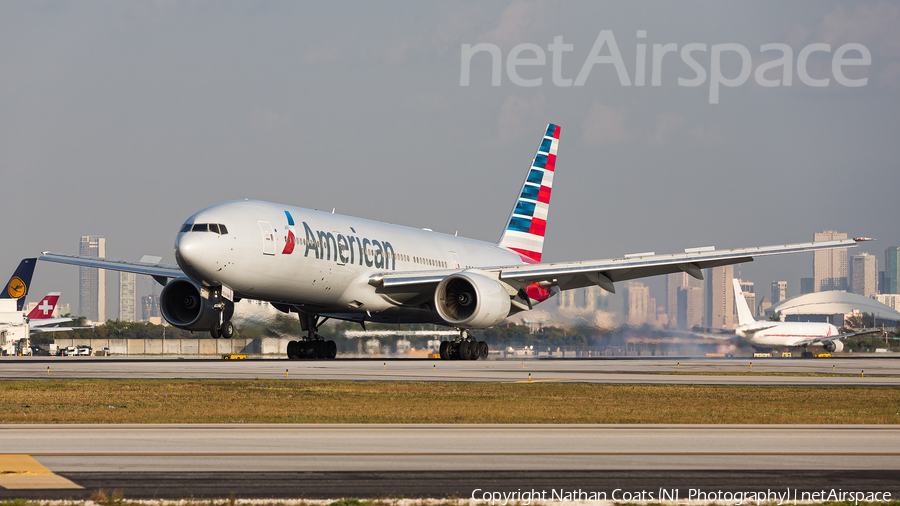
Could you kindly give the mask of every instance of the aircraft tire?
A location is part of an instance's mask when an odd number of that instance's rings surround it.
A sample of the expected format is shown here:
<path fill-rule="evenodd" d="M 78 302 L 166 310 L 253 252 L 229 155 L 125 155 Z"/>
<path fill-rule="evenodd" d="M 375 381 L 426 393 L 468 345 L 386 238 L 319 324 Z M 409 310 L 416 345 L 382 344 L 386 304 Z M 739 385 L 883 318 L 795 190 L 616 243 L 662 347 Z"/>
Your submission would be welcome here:
<path fill-rule="evenodd" d="M 470 343 L 467 341 L 460 341 L 458 355 L 459 359 L 464 360 L 470 360 L 471 358 L 472 352 Z"/>
<path fill-rule="evenodd" d="M 314 358 L 313 353 L 314 349 L 311 341 L 300 341 L 298 343 L 299 359 L 307 359 Z"/>
<path fill-rule="evenodd" d="M 486 359 L 488 356 L 489 352 L 489 348 L 488 344 L 484 341 L 479 341 L 478 343 L 478 347 L 481 357 L 481 358 Z"/>
<path fill-rule="evenodd" d="M 219 333 L 220 337 L 227 339 L 231 339 L 234 334 L 234 324 L 229 320 L 223 323 L 219 329 Z"/>
<path fill-rule="evenodd" d="M 325 347 L 325 359 L 335 359 L 337 353 L 337 349 L 336 344 L 333 340 L 329 340 L 324 343 Z"/>
<path fill-rule="evenodd" d="M 300 344 L 296 341 L 289 341 L 287 348 L 287 357 L 291 360 L 295 360 L 299 359 L 298 346 Z"/>
<path fill-rule="evenodd" d="M 450 349 L 450 343 L 446 341 L 442 341 L 440 345 L 439 353 L 442 360 L 451 360 L 450 352 L 449 347 Z"/>
<path fill-rule="evenodd" d="M 218 323 L 213 323 L 210 329 L 210 334 L 214 339 L 218 339 L 219 337 L 219 327 Z"/>
<path fill-rule="evenodd" d="M 326 350 L 324 341 L 315 341 L 314 346 L 314 357 L 318 359 L 326 359 Z"/>
<path fill-rule="evenodd" d="M 479 360 L 481 352 L 479 343 L 475 341 L 471 341 L 469 344 L 470 348 L 470 360 Z"/>

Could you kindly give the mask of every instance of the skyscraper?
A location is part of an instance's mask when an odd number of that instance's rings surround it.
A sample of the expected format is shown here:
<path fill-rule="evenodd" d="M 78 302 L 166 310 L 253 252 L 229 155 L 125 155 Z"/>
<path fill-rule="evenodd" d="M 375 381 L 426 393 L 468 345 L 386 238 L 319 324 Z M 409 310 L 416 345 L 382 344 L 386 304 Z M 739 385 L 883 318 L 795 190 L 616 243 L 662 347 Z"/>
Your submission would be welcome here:
<path fill-rule="evenodd" d="M 733 265 L 705 269 L 704 274 L 706 285 L 704 291 L 706 301 L 705 308 L 706 316 L 704 322 L 707 327 L 726 328 L 732 328 L 734 320 L 734 314 Z"/>
<path fill-rule="evenodd" d="M 650 307 L 649 287 L 639 282 L 628 282 L 625 286 L 625 308 L 626 324 L 633 326 L 640 326 L 649 323 L 649 315 L 652 314 L 655 318 L 656 309 Z"/>
<path fill-rule="evenodd" d="M 134 273 L 120 272 L 119 289 L 119 321 L 136 321 L 136 276 Z"/>
<path fill-rule="evenodd" d="M 80 276 L 79 293 L 79 314 L 94 322 L 101 323 L 106 323 L 105 310 L 105 276 L 106 270 L 88 267 L 79 267 Z M 84 256 L 105 258 L 105 238 L 101 236 L 81 236 L 79 255 Z"/>
<path fill-rule="evenodd" d="M 685 328 L 678 318 L 679 312 L 679 300 L 678 289 L 686 287 L 692 287 L 701 288 L 701 294 L 704 281 L 696 279 L 684 272 L 673 273 L 668 274 L 666 278 L 666 311 L 668 323 L 671 327 Z M 697 325 L 701 324 L 698 321 Z"/>
<path fill-rule="evenodd" d="M 885 293 L 897 294 L 900 293 L 900 282 L 900 273 L 898 273 L 898 265 L 900 265 L 900 248 L 896 247 L 890 247 L 885 250 L 885 263 L 884 267 L 886 288 Z"/>
<path fill-rule="evenodd" d="M 703 321 L 703 288 L 687 286 L 678 288 L 677 313 L 677 324 L 679 329 L 689 329 L 696 325 L 701 325 Z"/>
<path fill-rule="evenodd" d="M 770 304 L 776 304 L 786 299 L 787 281 L 773 281 L 771 287 L 771 297 Z"/>
<path fill-rule="evenodd" d="M 848 267 L 847 248 L 813 251 L 814 257 L 814 291 L 816 292 L 848 289 Z M 825 231 L 814 234 L 814 241 L 819 242 L 843 239 L 847 239 L 847 234 L 834 231 Z"/>
<path fill-rule="evenodd" d="M 851 289 L 853 293 L 867 297 L 877 294 L 877 286 L 878 276 L 877 261 L 876 257 L 864 252 L 859 255 L 853 256 L 851 265 L 852 281 Z"/>

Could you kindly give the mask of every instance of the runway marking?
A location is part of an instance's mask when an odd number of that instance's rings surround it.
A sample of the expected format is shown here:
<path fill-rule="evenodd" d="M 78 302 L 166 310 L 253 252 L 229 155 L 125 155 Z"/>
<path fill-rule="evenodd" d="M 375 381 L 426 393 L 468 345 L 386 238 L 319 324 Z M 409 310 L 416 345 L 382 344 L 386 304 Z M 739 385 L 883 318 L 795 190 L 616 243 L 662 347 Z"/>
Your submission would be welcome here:
<path fill-rule="evenodd" d="M 67 479 L 57 475 L 34 459 L 32 456 L 23 454 L 2 454 L 0 458 L 0 487 L 7 489 L 82 489 L 82 487 Z"/>
<path fill-rule="evenodd" d="M 568 381 L 572 381 L 572 379 L 566 379 L 558 378 L 556 379 L 542 379 L 528 380 L 514 381 L 511 383 L 530 383 L 551 382 Z"/>

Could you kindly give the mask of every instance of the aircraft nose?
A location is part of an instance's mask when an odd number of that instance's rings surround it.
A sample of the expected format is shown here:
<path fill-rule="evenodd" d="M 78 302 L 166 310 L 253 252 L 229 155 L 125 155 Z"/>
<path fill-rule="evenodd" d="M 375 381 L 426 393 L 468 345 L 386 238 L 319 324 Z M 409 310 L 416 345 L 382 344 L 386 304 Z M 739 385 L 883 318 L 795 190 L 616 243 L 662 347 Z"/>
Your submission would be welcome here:
<path fill-rule="evenodd" d="M 186 273 L 190 275 L 191 272 L 195 272 L 201 264 L 204 252 L 203 238 L 201 233 L 193 233 L 189 232 L 180 235 L 176 240 L 175 251 L 176 261 L 181 269 Z"/>

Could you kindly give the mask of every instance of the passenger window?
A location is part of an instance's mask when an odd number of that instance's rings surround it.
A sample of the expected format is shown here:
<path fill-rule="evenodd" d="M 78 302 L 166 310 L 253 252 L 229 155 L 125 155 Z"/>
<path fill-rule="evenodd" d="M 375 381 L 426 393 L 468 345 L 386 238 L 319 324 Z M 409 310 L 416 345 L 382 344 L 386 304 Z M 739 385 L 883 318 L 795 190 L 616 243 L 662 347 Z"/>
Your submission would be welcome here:
<path fill-rule="evenodd" d="M 223 235 L 228 234 L 228 232 L 226 226 L 223 224 L 219 224 L 219 233 Z"/>
<path fill-rule="evenodd" d="M 219 232 L 218 225 L 216 224 L 209 224 L 209 231 L 218 234 Z"/>
<path fill-rule="evenodd" d="M 208 231 L 208 224 L 195 224 L 192 229 L 193 232 L 204 232 Z"/>

